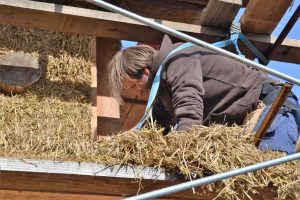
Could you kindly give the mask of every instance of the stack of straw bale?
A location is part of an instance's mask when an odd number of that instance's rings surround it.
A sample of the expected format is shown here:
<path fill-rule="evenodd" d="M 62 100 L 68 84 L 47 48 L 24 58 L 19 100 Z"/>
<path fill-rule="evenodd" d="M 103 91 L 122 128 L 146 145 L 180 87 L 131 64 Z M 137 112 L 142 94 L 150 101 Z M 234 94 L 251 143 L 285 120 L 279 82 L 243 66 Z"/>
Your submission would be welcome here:
<path fill-rule="evenodd" d="M 0 142 L 1 154 L 9 157 L 20 149 L 26 154 L 31 154 L 31 150 L 38 151 L 47 151 L 47 143 L 56 143 L 56 140 L 67 140 L 78 137 L 86 137 L 91 133 L 90 126 L 90 69 L 93 63 L 89 61 L 89 44 L 90 38 L 81 36 L 74 34 L 64 34 L 24 28 L 2 25 L 0 28 L 0 56 L 13 52 L 20 52 L 28 54 L 32 56 L 38 60 L 42 68 L 43 77 L 40 81 L 28 90 L 25 94 L 12 96 L 0 94 Z M 41 144 L 44 149 L 35 149 L 32 140 Z M 7 147 L 7 142 L 5 138 L 11 139 L 14 141 Z M 28 143 L 24 146 L 21 144 L 25 138 L 29 139 Z"/>
<path fill-rule="evenodd" d="M 11 96 L 0 94 L 0 156 L 42 159 L 48 159 L 103 163 L 114 165 L 128 164 L 134 166 L 142 166 L 162 168 L 169 170 L 176 171 L 189 179 L 206 176 L 257 163 L 282 156 L 284 153 L 268 151 L 262 152 L 256 149 L 253 144 L 252 134 L 245 134 L 243 127 L 228 127 L 220 125 L 215 125 L 210 127 L 196 126 L 188 132 L 182 133 L 173 132 L 163 137 L 161 129 L 157 129 L 154 125 L 138 132 L 124 132 L 94 143 L 90 137 L 90 105 L 89 101 L 90 83 L 90 67 L 94 64 L 89 61 L 89 47 L 90 38 L 73 34 L 64 34 L 7 26 L 0 26 L 0 55 L 4 55 L 12 51 L 28 53 L 38 59 L 43 68 L 43 79 L 25 93 L 26 94 Z M 279 198 L 300 199 L 300 166 L 298 160 L 289 163 L 222 181 L 215 184 L 204 186 L 203 190 L 218 192 L 220 196 L 229 199 L 247 198 L 247 194 L 258 192 L 262 188 L 269 186 L 274 186 L 278 188 L 278 194 Z"/>

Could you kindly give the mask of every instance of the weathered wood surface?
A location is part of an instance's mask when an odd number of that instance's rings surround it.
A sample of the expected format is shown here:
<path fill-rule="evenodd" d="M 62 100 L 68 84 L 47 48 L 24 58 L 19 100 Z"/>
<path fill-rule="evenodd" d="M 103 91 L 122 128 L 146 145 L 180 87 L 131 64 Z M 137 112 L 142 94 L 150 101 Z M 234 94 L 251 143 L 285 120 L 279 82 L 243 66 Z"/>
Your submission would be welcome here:
<path fill-rule="evenodd" d="M 177 1 L 189 2 L 198 4 L 203 5 L 207 5 L 209 1 L 210 0 L 179 0 Z"/>
<path fill-rule="evenodd" d="M 173 21 L 195 24 L 199 24 L 199 19 L 201 15 L 203 9 L 207 4 L 209 0 L 158 0 L 160 1 L 154 0 L 123 0 L 115 1 L 107 1 L 110 3 L 117 6 L 136 13 L 143 16 L 151 18 L 168 20 Z M 45 2 L 58 4 L 78 7 L 91 9 L 96 10 L 106 10 L 98 6 L 97 6 L 84 0 L 36 0 L 40 2 Z"/>
<path fill-rule="evenodd" d="M 200 25 L 212 27 L 223 28 L 228 29 L 232 23 L 235 17 L 242 5 L 242 0 L 210 0 L 207 5 L 202 14 L 200 20 Z"/>
<path fill-rule="evenodd" d="M 153 0 L 138 0 L 133 2 L 128 1 L 124 3 L 127 6 L 120 6 L 130 11 L 142 16 L 159 20 L 167 20 L 185 23 L 192 24 L 199 24 L 203 9 L 204 9 L 205 5 L 192 3 L 192 2 L 177 1 L 171 0 L 159 0 L 161 1 Z"/>
<path fill-rule="evenodd" d="M 243 31 L 255 33 L 266 34 L 271 34 L 276 27 L 288 8 L 291 4 L 292 0 L 251 0 L 247 6 L 245 11 L 242 17 L 241 18 L 241 26 Z"/>
<path fill-rule="evenodd" d="M 91 138 L 94 140 L 96 140 L 97 136 L 97 96 L 97 76 L 96 57 L 96 38 L 94 37 L 91 41 L 89 46 L 90 54 L 89 52 L 91 61 L 92 62 L 94 63 L 94 66 L 91 67 L 91 91 L 90 95 L 91 107 Z"/>
<path fill-rule="evenodd" d="M 135 41 L 143 43 L 156 44 L 161 40 L 163 33 L 140 23 L 117 14 L 113 13 L 58 5 L 46 3 L 36 2 L 25 0 L 20 1 L 14 0 L 0 0 L 0 23 L 28 27 L 44 29 L 53 31 L 66 32 L 70 32 L 102 37 Z M 186 33 L 208 42 L 214 42 L 216 37 L 224 37 L 229 32 L 224 30 L 215 28 L 209 28 L 205 26 L 186 24 L 161 20 L 160 23 L 169 27 Z M 296 40 L 286 39 L 281 46 L 279 46 L 276 52 L 270 59 L 286 62 L 300 63 L 300 41 Z M 264 52 L 276 41 L 270 36 L 264 36 L 255 34 L 248 38 L 255 44 L 257 48 Z M 243 46 L 240 48 L 246 56 L 251 55 L 250 50 Z"/>
<path fill-rule="evenodd" d="M 7 190 L 0 190 L 0 199 L 3 200 L 119 200 L 122 198 L 119 196 L 100 195 L 80 194 L 68 193 L 48 192 L 28 191 Z"/>
<path fill-rule="evenodd" d="M 120 118 L 120 107 L 119 103 L 115 99 L 111 97 L 109 83 L 108 85 L 109 79 L 109 72 L 108 65 L 110 61 L 116 52 L 120 50 L 121 43 L 119 40 L 104 38 L 96 37 L 96 54 L 97 76 L 97 129 L 98 135 L 109 135 L 116 131 L 119 131 L 121 127 Z"/>
<path fill-rule="evenodd" d="M 100 197 L 107 196 L 120 197 L 136 195 L 141 183 L 142 184 L 141 193 L 158 189 L 179 183 L 184 181 L 181 177 L 173 173 L 169 173 L 151 168 L 144 168 L 140 167 L 134 168 L 127 166 L 108 166 L 100 164 L 88 163 L 66 162 L 25 159 L 11 159 L 2 157 L 0 160 L 0 195 L 10 195 L 2 190 L 25 192 L 38 192 L 34 195 L 47 195 L 51 197 L 57 193 L 71 194 L 79 197 L 83 197 L 79 194 L 86 195 L 96 195 Z M 171 199 L 199 199 L 203 200 L 212 199 L 218 194 L 210 193 L 206 194 L 200 189 L 196 189 L 196 194 L 194 195 L 191 190 L 184 191 L 165 197 Z M 259 194 L 250 196 L 254 199 L 275 199 L 277 196 L 275 189 L 270 187 L 262 190 Z M 42 194 L 46 192 L 51 194 Z M 15 192 L 14 195 L 19 195 Z"/>

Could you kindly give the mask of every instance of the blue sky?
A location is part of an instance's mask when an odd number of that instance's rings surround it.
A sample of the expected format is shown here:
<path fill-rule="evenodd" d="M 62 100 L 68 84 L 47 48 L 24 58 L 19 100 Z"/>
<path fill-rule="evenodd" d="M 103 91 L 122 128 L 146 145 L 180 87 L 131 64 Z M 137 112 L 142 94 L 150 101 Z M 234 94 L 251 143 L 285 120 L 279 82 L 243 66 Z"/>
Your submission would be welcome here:
<path fill-rule="evenodd" d="M 275 61 L 271 61 L 267 66 L 278 71 L 286 74 L 295 78 L 300 79 L 300 64 L 287 63 Z M 273 31 L 272 35 L 277 36 L 279 35 L 290 18 L 300 4 L 300 0 L 294 0 L 294 2 L 293 6 L 289 8 L 274 31 Z M 300 40 L 300 20 L 298 19 L 294 26 L 289 33 L 287 37 L 288 38 L 296 39 Z M 122 41 L 123 48 L 125 47 L 136 45 L 136 42 Z M 296 95 L 300 98 L 300 86 L 294 85 L 293 90 Z M 241 9 L 239 13 L 237 15 L 235 21 L 239 21 L 238 20 L 243 13 L 245 9 Z"/>

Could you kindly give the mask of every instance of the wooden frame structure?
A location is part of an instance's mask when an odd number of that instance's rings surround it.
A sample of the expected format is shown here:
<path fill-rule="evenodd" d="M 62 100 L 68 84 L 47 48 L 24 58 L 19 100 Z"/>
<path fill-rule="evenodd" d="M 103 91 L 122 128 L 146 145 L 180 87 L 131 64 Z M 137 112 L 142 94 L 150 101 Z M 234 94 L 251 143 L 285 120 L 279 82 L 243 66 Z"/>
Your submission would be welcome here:
<path fill-rule="evenodd" d="M 127 129 L 135 125 L 143 113 L 148 94 L 130 91 L 126 92 L 124 97 L 128 100 L 122 107 L 113 99 L 109 95 L 107 84 L 107 64 L 116 51 L 120 49 L 120 40 L 129 40 L 151 44 L 159 44 L 163 33 L 120 15 L 106 11 L 89 9 L 27 0 L 0 0 L 0 23 L 18 26 L 35 28 L 61 32 L 70 32 L 93 36 L 94 38 L 90 46 L 92 58 L 97 67 L 92 68 L 91 102 L 93 115 L 91 124 L 94 138 L 98 135 L 106 135 L 121 128 Z M 68 199 L 118 199 L 123 195 L 135 195 L 139 187 L 136 177 L 143 176 L 143 192 L 156 189 L 183 181 L 182 178 L 146 168 L 142 174 L 123 168 L 110 167 L 88 163 L 60 162 L 33 160 L 16 160 L 4 158 L 0 158 L 0 199 L 30 199 L 34 198 L 51 199 L 55 198 Z M 244 33 L 253 44 L 263 53 L 275 42 L 276 38 L 270 35 L 286 10 L 290 1 L 280 0 L 267 1 L 254 0 L 248 1 L 243 0 L 163 0 L 156 5 L 157 1 L 151 0 L 140 0 L 133 4 L 126 5 L 128 9 L 158 22 L 169 27 L 186 33 L 208 42 L 212 42 L 226 37 L 230 25 L 240 8 L 246 5 L 246 10 L 241 22 L 243 29 L 253 33 Z M 300 63 L 300 40 L 285 39 L 270 59 L 286 62 Z M 191 191 L 186 191 L 167 198 L 176 199 L 212 199 L 216 194 L 205 194 L 199 190 L 196 195 L 192 195 Z M 251 196 L 255 199 L 274 199 L 277 195 L 275 188 L 266 188 L 259 194 Z M 242 43 L 240 49 L 247 57 L 252 58 L 253 54 Z M 272 12 L 273 17 L 258 14 L 261 12 Z M 278 9 L 273 9 L 275 5 L 283 5 Z M 177 12 L 164 13 L 170 9 Z M 171 1 L 175 4 L 169 7 Z M 266 27 L 262 24 L 272 24 Z M 147 7 L 150 1 L 151 6 Z"/>
<path fill-rule="evenodd" d="M 38 2 L 26 0 L 21 1 L 13 0 L 0 0 L 0 23 L 26 27 L 38 28 L 52 31 L 65 32 L 69 32 L 101 37 L 122 40 L 120 39 L 135 41 L 143 43 L 159 44 L 163 34 L 158 31 L 115 13 L 85 9 L 75 7 Z M 163 20 L 159 20 L 160 23 L 169 27 L 189 34 L 208 42 L 214 42 L 215 39 L 225 37 L 228 33 L 228 29 L 212 28 L 209 26 L 195 25 Z M 281 45 L 271 59 L 285 62 L 300 63 L 300 41 L 290 39 L 286 39 Z M 276 38 L 270 35 L 249 34 L 245 33 L 249 40 L 263 53 L 275 42 Z M 247 56 L 252 57 L 253 55 L 245 46 L 241 45 L 241 51 Z M 222 10 L 220 10 L 217 14 L 221 14 Z M 225 16 L 218 18 L 227 18 Z"/>

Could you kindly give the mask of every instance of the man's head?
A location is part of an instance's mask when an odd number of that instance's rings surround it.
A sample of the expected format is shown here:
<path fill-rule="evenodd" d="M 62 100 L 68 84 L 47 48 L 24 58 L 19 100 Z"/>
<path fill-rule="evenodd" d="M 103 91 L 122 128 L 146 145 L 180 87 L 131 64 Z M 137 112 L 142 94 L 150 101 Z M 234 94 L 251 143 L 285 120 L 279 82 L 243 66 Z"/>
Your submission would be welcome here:
<path fill-rule="evenodd" d="M 111 93 L 113 97 L 115 97 L 121 104 L 122 100 L 121 95 L 123 87 L 124 81 L 129 81 L 135 83 L 138 88 L 141 89 L 145 88 L 150 74 L 150 70 L 153 62 L 153 55 L 155 51 L 151 46 L 143 45 L 139 45 L 134 47 L 130 47 L 117 52 L 110 62 L 109 66 Z"/>

